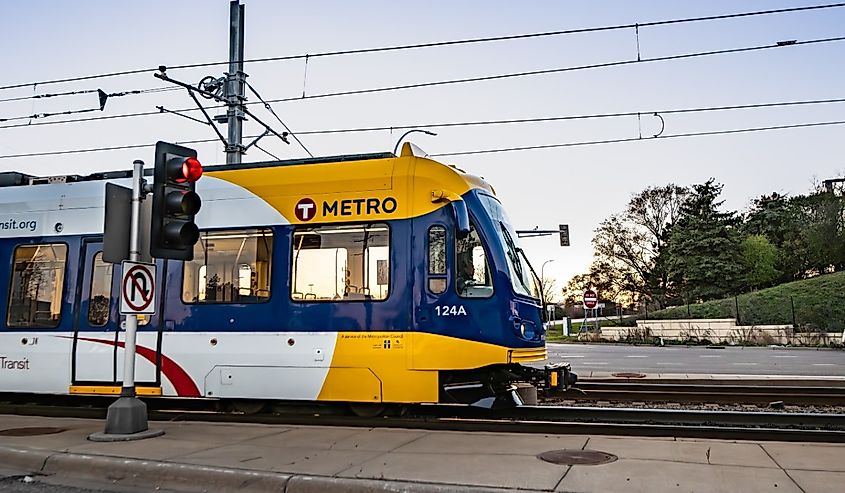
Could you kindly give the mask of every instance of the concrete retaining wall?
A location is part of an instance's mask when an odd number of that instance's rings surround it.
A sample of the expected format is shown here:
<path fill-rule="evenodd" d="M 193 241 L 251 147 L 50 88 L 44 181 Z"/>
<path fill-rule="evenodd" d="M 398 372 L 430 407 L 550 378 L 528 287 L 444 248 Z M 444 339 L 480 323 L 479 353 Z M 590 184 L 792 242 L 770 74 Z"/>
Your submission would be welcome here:
<path fill-rule="evenodd" d="M 678 319 L 676 320 L 637 320 L 637 327 L 601 327 L 601 338 L 615 340 L 640 340 L 660 337 L 667 340 L 690 341 L 699 341 L 706 340 L 714 343 L 767 345 L 772 344 L 814 345 L 837 343 L 842 343 L 843 334 L 836 332 L 796 332 L 791 325 L 773 325 L 737 326 L 735 319 Z"/>

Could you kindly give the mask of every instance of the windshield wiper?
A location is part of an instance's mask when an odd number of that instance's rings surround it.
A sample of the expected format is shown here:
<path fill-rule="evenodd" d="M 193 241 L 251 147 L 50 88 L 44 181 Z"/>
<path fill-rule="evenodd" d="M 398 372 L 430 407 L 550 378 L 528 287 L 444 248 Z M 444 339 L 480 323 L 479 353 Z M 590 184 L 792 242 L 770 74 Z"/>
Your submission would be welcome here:
<path fill-rule="evenodd" d="M 542 290 L 542 282 L 528 259 L 524 251 L 521 247 L 517 247 L 517 251 L 521 254 L 531 272 L 534 277 L 535 283 L 537 283 L 537 288 Z M 543 294 L 539 293 L 541 297 L 537 299 L 542 299 Z"/>
<path fill-rule="evenodd" d="M 522 249 L 516 245 L 512 237 L 502 221 L 500 221 L 500 226 L 508 248 L 507 254 L 510 260 L 516 275 L 520 283 L 525 290 L 530 293 L 531 289 L 528 285 L 527 286 L 519 255 Z M 533 271 L 529 262 L 528 264 L 529 268 Z"/>

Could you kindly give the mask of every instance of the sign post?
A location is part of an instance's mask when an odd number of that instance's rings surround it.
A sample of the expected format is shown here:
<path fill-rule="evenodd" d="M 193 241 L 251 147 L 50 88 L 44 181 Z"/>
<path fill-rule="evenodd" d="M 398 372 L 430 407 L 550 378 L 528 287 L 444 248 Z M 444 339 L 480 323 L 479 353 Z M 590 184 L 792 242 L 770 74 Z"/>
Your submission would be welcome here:
<path fill-rule="evenodd" d="M 582 297 L 585 316 L 585 320 L 584 325 L 587 326 L 587 310 L 593 311 L 593 316 L 596 317 L 598 301 L 598 296 L 597 292 L 592 289 L 586 289 Z M 598 320 L 596 320 L 596 326 L 598 329 Z"/>
<path fill-rule="evenodd" d="M 124 377 L 120 398 L 108 408 L 104 433 L 95 433 L 88 437 L 94 441 L 128 441 L 164 435 L 164 430 L 149 430 L 146 404 L 137 398 L 134 379 L 135 371 L 137 321 L 137 314 L 155 312 L 155 265 L 139 263 L 140 255 L 139 247 L 140 243 L 139 235 L 140 211 L 143 188 L 143 161 L 137 159 L 133 164 L 129 260 L 122 263 L 123 269 L 121 285 L 121 313 L 127 314 L 125 324 L 126 330 L 124 352 Z"/>

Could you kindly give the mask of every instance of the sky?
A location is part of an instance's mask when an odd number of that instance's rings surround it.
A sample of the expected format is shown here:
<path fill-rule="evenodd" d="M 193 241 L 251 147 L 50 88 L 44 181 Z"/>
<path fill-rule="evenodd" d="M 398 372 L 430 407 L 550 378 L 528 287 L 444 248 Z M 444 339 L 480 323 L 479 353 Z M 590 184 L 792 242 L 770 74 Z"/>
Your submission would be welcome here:
<path fill-rule="evenodd" d="M 518 229 L 556 229 L 559 224 L 569 224 L 572 247 L 559 247 L 557 236 L 521 240 L 534 266 L 562 286 L 574 275 L 586 271 L 592 259 L 591 241 L 595 227 L 610 215 L 622 211 L 632 195 L 651 185 L 702 183 L 711 177 L 724 185 L 724 208 L 743 211 L 754 197 L 775 191 L 790 194 L 806 193 L 818 181 L 845 173 L 843 125 L 702 137 L 650 139 L 662 126 L 653 113 L 673 109 L 843 98 L 845 41 L 763 50 L 396 91 L 273 103 L 274 110 L 294 132 L 377 126 L 394 126 L 642 111 L 642 118 L 628 117 L 501 125 L 431 128 L 437 135 L 412 134 L 408 139 L 438 159 L 483 177 L 492 184 Z M 618 25 L 822 4 L 821 0 L 787 1 L 493 1 L 489 0 L 405 2 L 386 0 L 283 2 L 271 0 L 245 0 L 245 55 L 248 59 Z M 229 0 L 146 0 L 142 2 L 30 0 L 4 3 L 0 29 L 7 46 L 0 86 L 167 65 L 227 61 Z M 297 98 L 353 90 L 638 59 L 637 38 L 634 28 L 503 41 L 341 56 L 302 59 L 246 64 L 247 79 L 264 99 Z M 103 112 L 35 119 L 31 125 L 0 129 L 0 171 L 20 171 L 35 175 L 83 174 L 106 170 L 130 169 L 135 158 L 152 163 L 152 148 L 15 158 L 19 154 L 215 138 L 210 127 L 170 114 L 50 125 L 36 123 L 170 109 L 194 107 L 184 90 L 110 98 Z M 642 59 L 806 40 L 845 36 L 845 7 L 821 10 L 639 28 L 639 55 Z M 787 107 L 665 115 L 663 135 L 845 120 L 845 102 Z M 403 130 L 300 136 L 303 143 L 316 156 L 391 151 Z M 0 100 L 49 93 L 101 89 L 108 93 L 167 86 L 147 72 L 135 75 L 0 90 Z M 0 103 L 0 118 L 97 107 L 96 93 Z M 646 137 L 634 142 L 467 155 L 447 155 L 456 152 L 631 138 Z M 282 160 L 308 156 L 300 146 L 265 137 L 259 144 Z M 226 66 L 168 70 L 170 76 L 193 84 L 208 75 L 221 76 Z M 205 164 L 226 162 L 221 143 L 193 144 Z M 278 130 L 282 126 L 260 106 L 251 109 Z M 244 162 L 269 159 L 261 151 L 251 148 Z M 246 122 L 245 134 L 260 133 L 255 122 Z M 26 119 L 0 122 L 0 127 L 31 122 Z"/>

